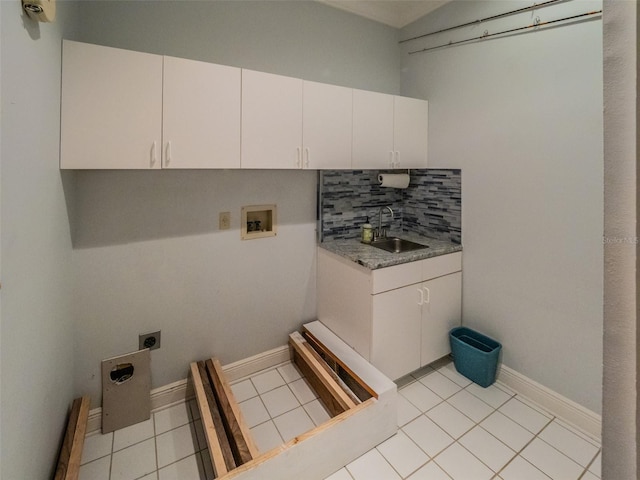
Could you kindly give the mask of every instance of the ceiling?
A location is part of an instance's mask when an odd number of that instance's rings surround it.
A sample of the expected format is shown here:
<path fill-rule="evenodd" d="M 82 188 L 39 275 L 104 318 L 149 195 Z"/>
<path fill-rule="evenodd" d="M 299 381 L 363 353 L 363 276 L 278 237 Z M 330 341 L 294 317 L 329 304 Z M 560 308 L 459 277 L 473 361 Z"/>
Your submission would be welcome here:
<path fill-rule="evenodd" d="M 450 0 L 317 0 L 323 3 L 391 26 L 397 28 L 401 28 L 410 23 L 418 19 L 448 2 Z"/>

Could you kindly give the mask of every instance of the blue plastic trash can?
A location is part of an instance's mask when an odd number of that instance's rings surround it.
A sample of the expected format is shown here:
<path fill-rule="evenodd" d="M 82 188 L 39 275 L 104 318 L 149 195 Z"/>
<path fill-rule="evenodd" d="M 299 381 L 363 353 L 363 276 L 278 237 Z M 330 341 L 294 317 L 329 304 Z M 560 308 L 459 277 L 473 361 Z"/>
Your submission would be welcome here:
<path fill-rule="evenodd" d="M 458 372 L 475 383 L 485 388 L 494 383 L 496 375 L 500 351 L 502 347 L 500 343 L 486 336 L 466 327 L 456 327 L 450 331 L 450 345 L 455 367 Z"/>

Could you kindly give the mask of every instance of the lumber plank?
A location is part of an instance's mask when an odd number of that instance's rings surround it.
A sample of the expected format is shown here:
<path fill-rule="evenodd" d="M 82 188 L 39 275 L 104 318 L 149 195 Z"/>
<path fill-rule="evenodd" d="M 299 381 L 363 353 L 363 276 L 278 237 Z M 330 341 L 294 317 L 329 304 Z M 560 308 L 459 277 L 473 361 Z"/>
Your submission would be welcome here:
<path fill-rule="evenodd" d="M 289 342 L 292 348 L 293 358 L 294 362 L 302 372 L 321 398 L 332 415 L 335 416 L 351 408 L 355 407 L 355 403 L 331 376 L 322 365 L 322 362 L 317 359 L 305 345 L 308 342 L 297 332 L 293 332 L 289 337 Z"/>
<path fill-rule="evenodd" d="M 80 465 L 90 406 L 90 399 L 87 395 L 79 398 L 74 399 L 70 413 L 61 450 L 58 461 L 54 478 L 56 480 L 78 480 Z"/>
<path fill-rule="evenodd" d="M 309 354 L 313 356 L 318 362 L 318 363 L 334 381 L 338 384 L 340 388 L 354 403 L 354 405 L 361 403 L 360 399 L 350 389 L 344 381 L 338 375 L 337 371 L 333 370 L 331 366 L 326 362 L 325 358 L 313 348 L 313 346 L 307 342 L 308 343 L 304 343 L 304 347 L 308 350 Z"/>
<path fill-rule="evenodd" d="M 209 408 L 211 413 L 215 428 L 216 435 L 219 442 L 227 470 L 230 471 L 234 469 L 236 465 L 232 449 L 226 431 L 220 410 L 220 407 L 207 372 L 205 362 L 201 361 L 197 363 L 199 371 L 203 384 L 203 387 L 206 395 Z"/>
<path fill-rule="evenodd" d="M 194 362 L 190 364 L 194 390 L 202 421 L 204 432 L 208 447 L 215 476 L 220 477 L 224 475 L 229 471 L 215 425 L 208 397 L 198 363 Z M 213 397 L 212 391 L 210 396 Z M 215 404 L 215 398 L 213 403 Z"/>
<path fill-rule="evenodd" d="M 322 357 L 345 383 L 356 395 L 361 402 L 371 397 L 378 397 L 377 393 L 332 352 L 310 332 L 304 328 L 302 334 L 305 339 Z"/>
<path fill-rule="evenodd" d="M 245 478 L 243 475 L 251 471 L 255 471 L 259 469 L 261 465 L 272 461 L 280 455 L 294 450 L 298 445 L 315 437 L 322 437 L 327 431 L 339 426 L 350 421 L 355 416 L 359 414 L 365 409 L 373 407 L 377 403 L 377 398 L 371 398 L 367 400 L 325 422 L 311 430 L 301 434 L 281 445 L 263 454 L 249 462 L 240 466 L 228 475 L 225 479 L 234 479 L 238 477 Z"/>
<path fill-rule="evenodd" d="M 222 416 L 236 461 L 236 465 L 238 466 L 248 462 L 259 455 L 258 449 L 254 442 L 249 428 L 245 421 L 239 406 L 222 370 L 222 367 L 218 359 L 214 358 L 206 361 L 206 367 L 215 393 L 219 403 Z"/>

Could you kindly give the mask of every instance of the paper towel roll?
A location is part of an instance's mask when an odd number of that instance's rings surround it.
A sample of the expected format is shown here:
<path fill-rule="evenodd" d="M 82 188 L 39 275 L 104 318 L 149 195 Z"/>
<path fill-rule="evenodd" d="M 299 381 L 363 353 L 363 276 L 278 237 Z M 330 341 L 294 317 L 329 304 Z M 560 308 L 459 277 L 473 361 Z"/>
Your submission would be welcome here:
<path fill-rule="evenodd" d="M 403 188 L 407 188 L 409 184 L 410 178 L 409 174 L 379 174 L 378 179 L 381 187 Z"/>

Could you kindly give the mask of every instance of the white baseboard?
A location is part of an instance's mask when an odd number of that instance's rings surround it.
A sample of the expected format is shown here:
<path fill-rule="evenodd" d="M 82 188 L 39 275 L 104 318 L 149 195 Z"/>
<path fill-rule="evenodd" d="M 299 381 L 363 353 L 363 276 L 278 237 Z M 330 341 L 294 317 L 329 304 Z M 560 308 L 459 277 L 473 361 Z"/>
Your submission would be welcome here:
<path fill-rule="evenodd" d="M 601 437 L 602 421 L 601 416 L 519 373 L 507 366 L 501 365 L 497 377 L 498 382 L 533 401 L 557 417 L 566 421 L 599 441 Z"/>
<path fill-rule="evenodd" d="M 506 366 L 500 365 L 497 381 L 516 392 L 530 399 L 554 415 L 566 421 L 599 441 L 601 437 L 601 416 L 536 382 Z M 287 345 L 223 366 L 227 379 L 231 382 L 286 362 L 290 359 L 289 347 Z M 154 412 L 185 401 L 193 397 L 191 386 L 186 378 L 155 389 L 151 393 L 151 410 Z M 93 433 L 101 430 L 101 423 L 102 413 L 100 407 L 90 410 L 87 428 L 87 433 Z"/>
<path fill-rule="evenodd" d="M 290 360 L 289 347 L 285 345 L 239 361 L 223 366 L 227 380 L 231 382 L 253 374 L 259 371 L 277 366 Z M 191 384 L 186 378 L 173 383 L 151 390 L 151 409 L 152 413 L 176 404 L 184 402 L 194 396 Z M 101 430 L 102 410 L 98 407 L 90 411 L 86 430 L 88 434 L 97 432 Z"/>
<path fill-rule="evenodd" d="M 290 356 L 289 345 L 285 345 L 236 362 L 223 366 L 223 370 L 228 381 L 232 382 L 244 377 L 251 375 L 257 372 L 290 361 Z"/>

